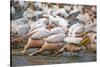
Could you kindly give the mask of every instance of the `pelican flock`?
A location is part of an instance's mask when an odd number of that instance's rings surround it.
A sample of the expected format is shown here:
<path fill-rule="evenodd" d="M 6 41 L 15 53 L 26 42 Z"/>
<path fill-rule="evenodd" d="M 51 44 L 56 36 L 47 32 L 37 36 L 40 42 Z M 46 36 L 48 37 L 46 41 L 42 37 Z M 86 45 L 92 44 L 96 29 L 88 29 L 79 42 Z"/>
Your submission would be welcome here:
<path fill-rule="evenodd" d="M 10 5 L 11 11 L 11 20 L 10 18 L 11 26 L 11 32 L 10 30 L 11 36 L 11 45 L 18 45 L 20 42 L 24 46 L 23 51 L 20 51 L 25 54 L 27 49 L 31 48 L 35 49 L 36 48 L 40 48 L 34 52 L 28 55 L 30 56 L 40 54 L 45 51 L 55 51 L 55 50 L 57 51 L 53 53 L 53 56 L 55 56 L 60 53 L 65 51 L 66 52 L 78 52 L 82 50 L 86 50 L 91 49 L 95 51 L 96 51 L 96 6 L 92 5 L 91 6 L 85 5 L 80 5 L 62 4 L 49 3 L 43 2 L 38 2 L 28 1 L 24 1 L 18 0 L 20 1 L 14 0 L 11 1 L 11 7 Z M 19 10 L 20 14 L 20 17 L 16 17 L 16 16 Z"/>

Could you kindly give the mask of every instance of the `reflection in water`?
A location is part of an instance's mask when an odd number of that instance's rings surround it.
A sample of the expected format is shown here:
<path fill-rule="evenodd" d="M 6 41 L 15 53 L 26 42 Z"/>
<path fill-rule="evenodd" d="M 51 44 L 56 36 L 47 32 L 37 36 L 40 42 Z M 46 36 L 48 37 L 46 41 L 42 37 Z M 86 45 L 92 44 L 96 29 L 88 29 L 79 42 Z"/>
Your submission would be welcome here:
<path fill-rule="evenodd" d="M 75 52 L 72 56 L 70 53 L 71 52 L 64 52 L 61 56 L 57 55 L 59 56 L 54 57 L 50 55 L 47 55 L 47 52 L 45 56 L 45 54 L 41 55 L 34 56 L 30 56 L 18 54 L 12 54 L 12 58 L 11 62 L 12 60 L 12 65 L 15 66 L 22 66 L 25 65 L 23 66 L 32 65 L 38 65 L 49 64 L 53 64 L 68 63 L 72 63 L 81 62 L 85 62 L 96 61 L 96 53 L 83 52 L 82 51 L 78 57 L 76 53 Z M 21 48 L 21 50 L 19 49 L 11 51 L 14 52 L 18 52 L 22 50 Z M 28 50 L 27 54 L 28 53 L 33 51 L 35 50 Z"/>

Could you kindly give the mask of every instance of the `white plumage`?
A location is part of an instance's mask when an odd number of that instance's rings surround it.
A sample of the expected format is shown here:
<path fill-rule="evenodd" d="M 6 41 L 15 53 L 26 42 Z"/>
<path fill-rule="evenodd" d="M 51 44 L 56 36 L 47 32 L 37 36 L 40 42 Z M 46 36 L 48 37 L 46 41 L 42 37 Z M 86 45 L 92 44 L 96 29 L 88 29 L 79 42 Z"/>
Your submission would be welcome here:
<path fill-rule="evenodd" d="M 36 9 L 42 9 L 42 3 L 41 2 L 38 2 L 34 3 Z"/>
<path fill-rule="evenodd" d="M 64 40 L 64 42 L 70 43 L 79 44 L 81 42 L 82 38 L 78 38 L 70 37 L 66 37 Z"/>
<path fill-rule="evenodd" d="M 84 30 L 87 31 L 96 31 L 96 22 L 92 23 L 91 18 L 88 13 L 83 14 L 82 12 L 81 14 L 81 11 L 83 7 L 84 6 L 76 5 L 77 6 L 71 5 L 63 5 L 65 6 L 61 8 L 60 9 L 58 5 L 50 4 L 53 5 L 49 7 L 49 4 L 38 2 L 32 3 L 35 5 L 35 9 L 33 8 L 32 10 L 30 7 L 26 9 L 23 13 L 23 18 L 15 19 L 17 20 L 12 21 L 12 27 L 11 32 L 13 33 L 17 33 L 17 35 L 21 36 L 26 35 L 29 31 L 29 33 L 32 32 L 37 32 L 35 33 L 30 37 L 33 39 L 43 39 L 48 42 L 63 42 L 79 44 L 82 39 L 83 38 L 78 38 L 76 37 L 76 33 L 80 33 L 84 31 Z M 79 13 L 79 15 L 75 18 L 86 23 L 86 26 L 85 26 L 78 22 L 80 21 L 75 21 L 78 23 L 74 24 L 73 16 L 75 16 L 72 14 L 77 14 L 78 11 Z M 20 2 L 19 0 L 20 7 L 26 7 L 28 4 L 28 2 L 25 2 L 21 0 Z M 12 10 L 12 14 L 15 14 L 15 9 L 12 5 L 11 10 Z M 91 9 L 92 12 L 95 12 L 97 8 L 93 7 Z M 69 24 L 69 20 L 70 22 L 72 19 L 72 23 L 70 27 L 68 29 Z M 66 38 L 65 34 L 69 35 Z M 70 15 L 72 15 L 72 17 L 67 17 Z M 52 29 L 48 30 L 50 29 L 46 29 L 50 27 Z M 93 16 L 92 18 L 94 19 Z M 31 6 L 33 6 L 32 4 Z M 74 9 L 71 9 L 72 8 Z M 37 18 L 34 18 L 35 17 Z M 41 18 L 42 17 L 44 18 Z"/>
<path fill-rule="evenodd" d="M 52 35 L 45 39 L 45 41 L 50 42 L 63 42 L 65 37 L 65 34 L 55 34 L 57 35 Z"/>
<path fill-rule="evenodd" d="M 33 17 L 34 15 L 34 11 L 32 9 L 28 8 L 26 9 L 28 10 L 24 11 L 23 16 L 24 18 Z"/>
<path fill-rule="evenodd" d="M 59 33 L 65 34 L 64 30 L 60 27 L 56 27 L 52 29 L 51 29 L 50 33 L 51 31 L 51 35 L 55 35 L 53 34 L 57 35 L 55 34 L 61 34 Z"/>
<path fill-rule="evenodd" d="M 49 36 L 50 34 L 49 30 L 45 28 L 40 28 L 36 29 L 33 31 L 37 33 L 35 33 L 30 37 L 33 39 L 42 39 Z"/>
<path fill-rule="evenodd" d="M 68 25 L 68 20 L 67 22 L 64 18 L 60 17 L 57 17 L 56 20 L 58 20 L 58 25 L 62 27 L 65 32 L 67 31 L 67 28 L 69 24 Z"/>
<path fill-rule="evenodd" d="M 71 37 L 75 37 L 75 33 L 78 32 L 82 33 L 80 32 L 82 32 L 84 28 L 83 25 L 82 25 L 78 23 L 77 23 L 73 25 L 69 28 L 69 31 L 68 36 Z"/>

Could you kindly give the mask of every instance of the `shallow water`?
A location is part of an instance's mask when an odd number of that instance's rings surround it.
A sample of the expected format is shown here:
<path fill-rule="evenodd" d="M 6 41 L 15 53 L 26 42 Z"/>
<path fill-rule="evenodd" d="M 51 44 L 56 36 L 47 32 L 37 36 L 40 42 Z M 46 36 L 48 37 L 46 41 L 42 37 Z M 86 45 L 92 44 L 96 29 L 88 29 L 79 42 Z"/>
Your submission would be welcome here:
<path fill-rule="evenodd" d="M 55 57 L 54 57 L 47 53 L 41 55 L 33 56 L 24 55 L 17 53 L 16 55 L 16 52 L 19 52 L 23 49 L 13 49 L 11 53 L 12 53 L 11 58 L 11 65 L 14 66 L 22 66 L 37 65 L 52 64 L 57 64 L 66 63 L 64 64 L 69 63 L 84 62 L 89 62 L 96 61 L 96 53 L 85 52 L 81 52 L 79 56 L 78 57 L 77 53 L 75 53 L 72 55 L 71 56 L 70 52 L 65 52 L 61 55 L 63 56 L 59 56 L 59 55 Z M 15 16 L 16 19 L 20 18 L 20 16 L 21 18 L 23 13 L 18 10 L 17 9 Z M 35 51 L 36 50 L 28 50 L 27 52 L 28 54 Z"/>
<path fill-rule="evenodd" d="M 23 49 L 18 49 L 16 50 L 11 51 L 13 52 L 12 55 L 11 59 L 12 65 L 13 66 L 22 66 L 33 65 L 37 65 L 52 64 L 57 64 L 66 63 L 64 64 L 69 63 L 84 62 L 91 62 L 96 61 L 96 53 L 85 52 L 81 52 L 78 57 L 77 53 L 73 53 L 73 54 L 72 56 L 70 52 L 64 52 L 61 56 L 59 55 L 54 57 L 49 54 L 48 53 L 48 52 L 41 54 L 43 55 L 30 56 L 17 53 L 13 53 L 15 52 L 19 52 Z M 35 51 L 36 50 L 31 50 L 31 49 L 27 51 L 28 54 Z"/>

